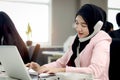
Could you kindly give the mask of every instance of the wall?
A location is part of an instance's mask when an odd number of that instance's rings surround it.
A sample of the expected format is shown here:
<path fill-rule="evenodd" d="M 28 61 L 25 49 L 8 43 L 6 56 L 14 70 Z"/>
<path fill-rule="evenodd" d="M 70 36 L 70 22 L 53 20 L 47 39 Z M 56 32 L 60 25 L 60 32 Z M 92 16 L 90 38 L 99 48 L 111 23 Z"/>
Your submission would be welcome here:
<path fill-rule="evenodd" d="M 77 0 L 52 0 L 52 45 L 55 46 L 53 45 L 58 46 L 62 46 L 64 42 L 67 38 L 68 36 L 76 34 L 75 33 L 75 31 L 72 27 L 74 20 L 75 13 L 77 9 L 77 5 L 76 4 Z"/>
<path fill-rule="evenodd" d="M 80 4 L 81 6 L 87 3 L 95 4 L 96 5 L 102 8 L 106 11 L 107 11 L 107 0 L 80 0 Z"/>
<path fill-rule="evenodd" d="M 84 4 L 88 3 L 95 4 L 101 7 L 106 11 L 107 11 L 107 0 L 52 0 L 52 35 L 51 33 L 52 37 L 52 46 L 63 46 L 63 44 L 67 38 L 71 35 L 74 35 L 76 33 L 74 29 L 73 30 L 72 25 L 74 21 L 74 17 L 76 12 L 78 8 Z"/>

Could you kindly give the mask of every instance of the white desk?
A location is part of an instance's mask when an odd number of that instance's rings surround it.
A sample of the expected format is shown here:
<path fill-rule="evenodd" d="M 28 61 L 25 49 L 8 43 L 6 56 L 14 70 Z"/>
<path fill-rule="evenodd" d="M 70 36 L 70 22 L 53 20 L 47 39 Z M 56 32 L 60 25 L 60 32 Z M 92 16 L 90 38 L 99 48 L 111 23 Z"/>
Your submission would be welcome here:
<path fill-rule="evenodd" d="M 59 79 L 55 77 L 51 76 L 52 77 L 41 78 L 38 80 L 93 80 L 93 77 L 90 75 L 83 74 L 73 73 L 57 73 L 56 76 L 59 76 Z M 13 79 L 5 75 L 1 75 L 3 76 L 0 76 L 0 80 L 19 80 L 17 79 Z"/>
<path fill-rule="evenodd" d="M 49 63 L 56 60 L 61 57 L 64 53 L 65 52 L 57 51 L 44 51 L 41 53 L 48 56 L 48 63 Z"/>
<path fill-rule="evenodd" d="M 44 78 L 41 78 L 38 80 L 93 80 L 93 76 L 89 74 L 84 74 L 76 73 L 72 73 L 60 72 L 62 73 L 58 73 L 54 74 L 57 75 L 55 77 L 53 76 L 48 77 Z M 0 80 L 19 80 L 17 79 L 13 79 L 7 76 L 8 75 L 4 73 L 6 72 L 1 72 L 2 71 L 4 71 L 3 67 L 0 65 L 0 76 Z M 34 80 L 36 80 L 35 78 Z M 59 79 L 58 78 L 59 76 Z"/>

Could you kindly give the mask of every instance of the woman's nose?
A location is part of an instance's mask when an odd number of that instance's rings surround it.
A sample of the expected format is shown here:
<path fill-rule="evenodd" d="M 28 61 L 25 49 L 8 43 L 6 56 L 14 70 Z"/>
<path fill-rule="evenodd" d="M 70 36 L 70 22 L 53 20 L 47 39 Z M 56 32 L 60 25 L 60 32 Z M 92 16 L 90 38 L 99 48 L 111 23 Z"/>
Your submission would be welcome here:
<path fill-rule="evenodd" d="M 81 31 L 82 29 L 82 27 L 81 26 L 77 26 L 76 29 L 77 31 Z"/>

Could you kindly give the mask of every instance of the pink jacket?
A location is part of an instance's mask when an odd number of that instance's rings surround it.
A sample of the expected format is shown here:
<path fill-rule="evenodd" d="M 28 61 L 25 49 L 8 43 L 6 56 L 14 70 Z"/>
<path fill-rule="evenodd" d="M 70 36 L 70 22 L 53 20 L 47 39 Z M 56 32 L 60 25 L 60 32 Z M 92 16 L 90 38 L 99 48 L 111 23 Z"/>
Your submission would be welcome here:
<path fill-rule="evenodd" d="M 90 41 L 83 50 L 77 58 L 75 59 L 75 63 L 76 67 L 71 67 L 66 65 L 68 62 L 73 53 L 72 50 L 72 48 L 71 48 L 60 58 L 56 61 L 48 64 L 45 64 L 45 66 L 50 67 L 66 67 L 66 72 L 70 72 L 85 73 L 92 74 L 94 76 L 94 80 L 109 80 L 108 75 L 109 66 L 110 56 L 109 57 L 110 53 L 110 45 L 112 41 L 111 37 L 105 32 L 101 30 L 101 31 L 98 32 Z"/>

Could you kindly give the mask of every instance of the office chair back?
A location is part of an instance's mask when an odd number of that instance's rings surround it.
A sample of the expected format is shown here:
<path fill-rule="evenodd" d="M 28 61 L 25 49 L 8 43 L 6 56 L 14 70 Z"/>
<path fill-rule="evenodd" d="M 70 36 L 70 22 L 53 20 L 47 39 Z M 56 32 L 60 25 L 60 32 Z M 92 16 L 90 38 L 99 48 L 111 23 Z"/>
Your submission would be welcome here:
<path fill-rule="evenodd" d="M 120 59 L 120 39 L 116 39 L 114 38 L 113 37 L 112 42 L 110 46 L 110 60 L 109 73 L 109 80 L 120 80 L 119 71 L 120 73 L 120 61 L 119 63 Z"/>
<path fill-rule="evenodd" d="M 36 62 L 38 54 L 39 54 L 40 48 L 40 44 L 36 44 L 32 55 L 31 60 L 32 61 Z"/>

